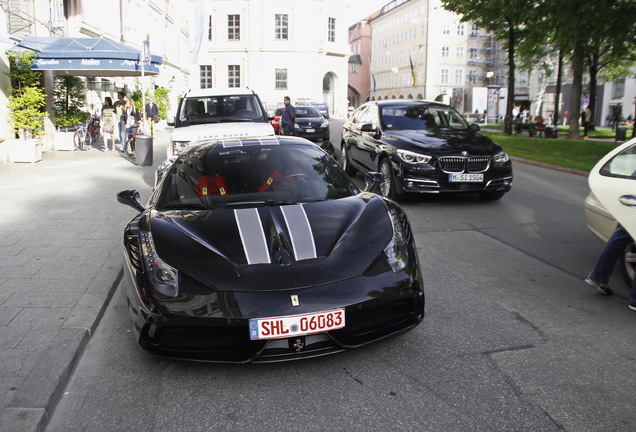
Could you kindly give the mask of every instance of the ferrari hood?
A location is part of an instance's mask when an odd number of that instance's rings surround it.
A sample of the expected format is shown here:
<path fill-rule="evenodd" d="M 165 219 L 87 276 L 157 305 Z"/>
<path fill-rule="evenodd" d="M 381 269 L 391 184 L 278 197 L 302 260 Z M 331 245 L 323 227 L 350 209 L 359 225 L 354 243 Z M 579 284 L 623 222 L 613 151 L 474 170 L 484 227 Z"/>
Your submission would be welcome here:
<path fill-rule="evenodd" d="M 315 285 L 359 276 L 370 266 L 391 240 L 392 229 L 384 200 L 372 194 L 362 193 L 354 197 L 312 203 L 251 208 L 195 211 L 150 212 L 151 230 L 157 253 L 165 262 L 203 284 L 225 290 L 250 290 L 262 287 L 263 283 L 275 280 L 278 289 L 302 286 L 304 282 Z"/>
<path fill-rule="evenodd" d="M 494 154 L 503 149 L 489 138 L 473 131 L 457 130 L 442 128 L 427 130 L 400 130 L 390 131 L 385 134 L 383 138 L 390 141 L 392 145 L 406 150 L 417 151 L 427 151 L 448 153 L 461 152 L 465 151 L 473 155 Z"/>

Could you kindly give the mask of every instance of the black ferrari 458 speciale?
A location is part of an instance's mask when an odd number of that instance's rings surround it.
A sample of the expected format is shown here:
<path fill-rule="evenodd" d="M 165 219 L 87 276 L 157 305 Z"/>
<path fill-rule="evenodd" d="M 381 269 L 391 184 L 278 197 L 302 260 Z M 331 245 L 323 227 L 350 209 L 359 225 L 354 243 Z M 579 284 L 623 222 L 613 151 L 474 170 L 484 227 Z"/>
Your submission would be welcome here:
<path fill-rule="evenodd" d="M 132 280 L 127 299 L 136 337 L 142 349 L 152 354 L 192 360 L 224 362 L 272 362 L 319 356 L 357 347 L 416 327 L 424 317 L 424 292 L 417 252 L 407 215 L 395 202 L 370 192 L 382 181 L 378 173 L 368 174 L 366 191 L 360 191 L 337 163 L 319 147 L 305 139 L 293 137 L 266 137 L 212 141 L 189 147 L 162 173 L 146 207 L 141 204 L 137 190 L 119 192 L 117 199 L 141 212 L 124 227 L 125 263 Z"/>

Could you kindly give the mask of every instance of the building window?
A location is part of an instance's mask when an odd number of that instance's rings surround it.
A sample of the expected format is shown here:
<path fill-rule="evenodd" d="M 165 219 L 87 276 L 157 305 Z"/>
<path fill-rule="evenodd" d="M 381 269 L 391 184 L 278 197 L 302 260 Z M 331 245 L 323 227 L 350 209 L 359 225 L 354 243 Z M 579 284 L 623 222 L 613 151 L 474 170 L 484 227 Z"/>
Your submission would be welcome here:
<path fill-rule="evenodd" d="M 465 24 L 463 23 L 459 23 L 457 26 L 457 35 L 459 36 L 463 36 L 465 32 Z"/>
<path fill-rule="evenodd" d="M 448 24 L 444 24 L 443 27 L 442 34 L 447 35 L 451 34 L 450 33 L 450 25 Z"/>
<path fill-rule="evenodd" d="M 444 58 L 448 58 L 449 56 L 449 47 L 445 46 L 441 48 L 443 49 L 442 50 L 441 57 Z"/>
<path fill-rule="evenodd" d="M 240 65 L 228 65 L 228 87 L 231 88 L 236 88 L 240 87 Z"/>
<path fill-rule="evenodd" d="M 287 88 L 287 69 L 276 69 L 275 72 L 275 86 L 276 90 L 286 90 Z"/>
<path fill-rule="evenodd" d="M 350 68 L 349 73 L 352 74 L 358 74 L 358 64 L 354 63 L 350 63 Z"/>
<path fill-rule="evenodd" d="M 449 73 L 448 69 L 441 69 L 441 83 L 444 84 L 448 84 L 449 77 Z"/>
<path fill-rule="evenodd" d="M 477 35 L 479 30 L 479 26 L 475 23 L 472 23 L 471 28 L 471 34 L 473 35 Z"/>
<path fill-rule="evenodd" d="M 460 46 L 456 47 L 456 58 L 459 59 L 463 59 L 464 57 L 464 48 L 463 46 Z"/>
<path fill-rule="evenodd" d="M 469 59 L 471 59 L 473 60 L 478 58 L 478 53 L 477 49 L 471 48 L 469 51 Z"/>
<path fill-rule="evenodd" d="M 275 40 L 288 40 L 288 14 L 275 14 Z"/>
<path fill-rule="evenodd" d="M 624 97 L 625 93 L 625 79 L 626 78 L 622 77 L 614 80 L 612 88 L 612 99 L 620 99 Z"/>
<path fill-rule="evenodd" d="M 331 42 L 335 42 L 336 26 L 335 22 L 335 18 L 328 18 L 328 41 Z"/>
<path fill-rule="evenodd" d="M 228 40 L 240 40 L 240 15 L 228 15 Z"/>
<path fill-rule="evenodd" d="M 476 84 L 477 80 L 477 71 L 475 70 L 471 70 L 469 71 L 468 80 L 469 84 Z"/>
<path fill-rule="evenodd" d="M 201 65 L 200 68 L 200 88 L 212 88 L 212 66 L 210 65 Z"/>
<path fill-rule="evenodd" d="M 463 70 L 461 69 L 456 69 L 455 72 L 455 84 L 458 85 L 463 85 L 464 83 L 463 74 Z"/>
<path fill-rule="evenodd" d="M 209 18 L 208 29 L 208 40 L 212 41 L 212 17 L 210 14 Z"/>

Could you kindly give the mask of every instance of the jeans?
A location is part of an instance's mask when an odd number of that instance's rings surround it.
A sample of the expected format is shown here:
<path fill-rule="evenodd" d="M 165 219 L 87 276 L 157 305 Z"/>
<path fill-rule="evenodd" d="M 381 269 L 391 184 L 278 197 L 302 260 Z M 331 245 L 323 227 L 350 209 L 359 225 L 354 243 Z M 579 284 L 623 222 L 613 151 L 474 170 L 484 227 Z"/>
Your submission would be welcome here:
<path fill-rule="evenodd" d="M 126 134 L 125 121 L 120 120 L 118 123 L 119 133 L 120 145 L 120 149 L 122 152 L 125 151 L 126 143 Z"/>
<path fill-rule="evenodd" d="M 292 131 L 294 127 L 290 124 L 282 124 L 283 133 L 281 134 L 290 136 L 293 135 Z"/>
<path fill-rule="evenodd" d="M 634 241 L 628 232 L 627 232 L 620 224 L 609 239 L 598 257 L 596 262 L 588 276 L 592 280 L 600 284 L 607 284 L 616 264 L 621 257 L 626 247 Z M 629 303 L 636 306 L 636 278 L 634 278 L 629 297 Z"/>

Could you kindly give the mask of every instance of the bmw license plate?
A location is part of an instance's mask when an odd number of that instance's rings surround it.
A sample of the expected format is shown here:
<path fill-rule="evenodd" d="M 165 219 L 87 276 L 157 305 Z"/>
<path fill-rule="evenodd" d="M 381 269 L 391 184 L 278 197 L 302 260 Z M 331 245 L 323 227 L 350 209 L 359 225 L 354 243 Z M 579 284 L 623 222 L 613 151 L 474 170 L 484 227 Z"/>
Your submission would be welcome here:
<path fill-rule="evenodd" d="M 483 174 L 458 173 L 450 173 L 449 176 L 449 182 L 483 182 Z"/>
<path fill-rule="evenodd" d="M 249 320 L 250 339 L 254 340 L 259 339 L 269 339 L 284 338 L 305 335 L 343 328 L 345 325 L 345 312 L 343 308 L 333 310 L 315 313 L 297 315 L 255 319 Z"/>

